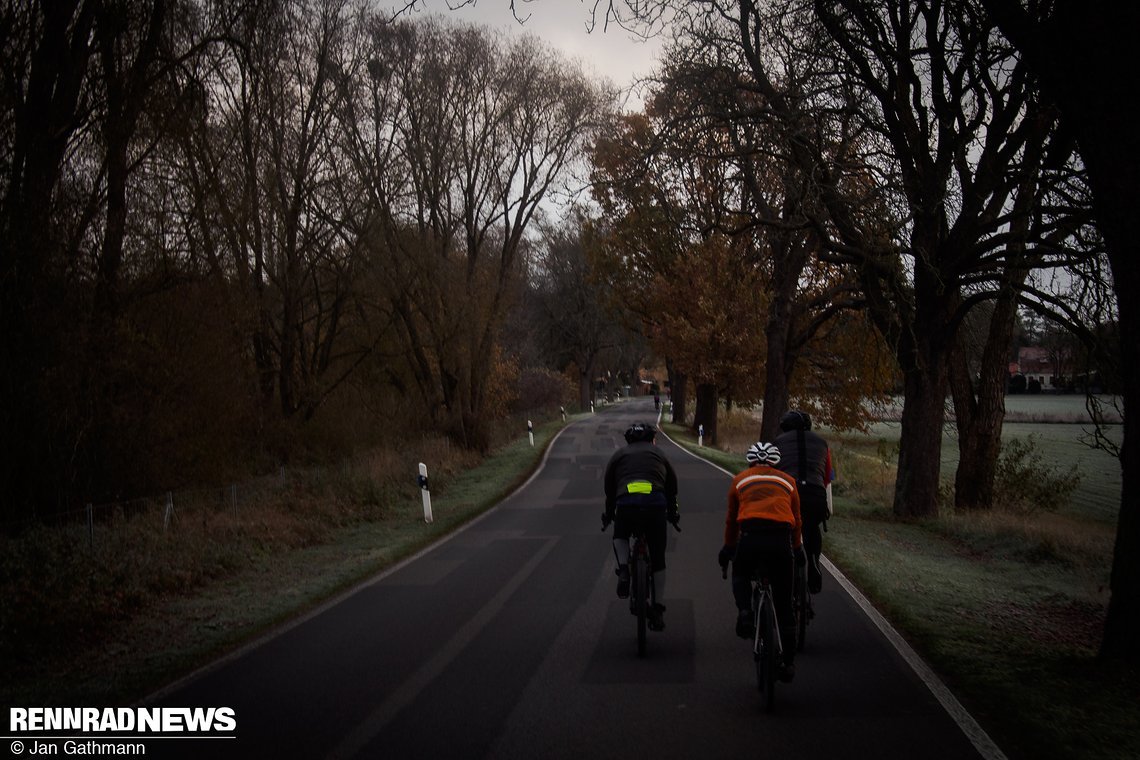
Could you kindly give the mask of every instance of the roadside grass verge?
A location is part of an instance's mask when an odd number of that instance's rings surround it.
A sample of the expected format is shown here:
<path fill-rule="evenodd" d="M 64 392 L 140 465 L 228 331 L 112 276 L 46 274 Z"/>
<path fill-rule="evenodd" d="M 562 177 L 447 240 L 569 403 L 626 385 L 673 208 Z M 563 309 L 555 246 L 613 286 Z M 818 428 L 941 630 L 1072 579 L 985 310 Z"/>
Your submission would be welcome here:
<path fill-rule="evenodd" d="M 902 521 L 892 515 L 894 470 L 891 444 L 869 436 L 828 436 L 840 476 L 836 486 L 836 510 L 824 539 L 824 553 L 854 582 L 934 669 L 1010 758 L 1140 758 L 1140 673 L 1134 668 L 1100 661 L 1095 657 L 1103 626 L 1114 533 L 1113 526 L 1073 510 L 1028 514 L 998 510 L 986 515 L 946 515 L 932 520 Z M 756 430 L 752 422 L 718 423 L 721 448 L 699 447 L 687 427 L 663 425 L 670 438 L 734 473 L 745 466 L 742 452 Z"/>
<path fill-rule="evenodd" d="M 139 522 L 103 528 L 91 543 L 84 531 L 46 529 L 3 540 L 0 546 L 0 652 L 7 667 L 0 691 L 5 704 L 114 706 L 134 702 L 195 669 L 305 613 L 438 540 L 495 505 L 533 473 L 550 442 L 565 423 L 556 421 L 536 426 L 534 448 L 525 437 L 505 445 L 482 460 L 439 439 L 410 442 L 404 449 L 375 451 L 342 469 L 302 471 L 270 486 L 258 500 L 235 516 L 224 512 L 181 516 L 170 531 Z M 434 522 L 424 523 L 420 492 L 413 479 L 417 461 L 428 461 Z"/>

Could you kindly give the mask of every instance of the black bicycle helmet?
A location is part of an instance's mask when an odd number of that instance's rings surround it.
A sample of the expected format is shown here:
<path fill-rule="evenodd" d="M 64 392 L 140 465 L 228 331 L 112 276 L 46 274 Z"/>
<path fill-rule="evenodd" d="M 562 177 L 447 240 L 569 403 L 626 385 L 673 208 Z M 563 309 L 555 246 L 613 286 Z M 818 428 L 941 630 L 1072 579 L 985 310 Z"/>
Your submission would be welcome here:
<path fill-rule="evenodd" d="M 641 441 L 648 442 L 653 442 L 657 431 L 650 425 L 638 422 L 633 424 L 625 431 L 624 436 L 627 443 L 630 444 Z"/>
<path fill-rule="evenodd" d="M 779 423 L 781 431 L 803 430 L 807 431 L 811 429 L 811 422 L 810 417 L 807 413 L 797 410 L 790 410 L 782 415 Z"/>

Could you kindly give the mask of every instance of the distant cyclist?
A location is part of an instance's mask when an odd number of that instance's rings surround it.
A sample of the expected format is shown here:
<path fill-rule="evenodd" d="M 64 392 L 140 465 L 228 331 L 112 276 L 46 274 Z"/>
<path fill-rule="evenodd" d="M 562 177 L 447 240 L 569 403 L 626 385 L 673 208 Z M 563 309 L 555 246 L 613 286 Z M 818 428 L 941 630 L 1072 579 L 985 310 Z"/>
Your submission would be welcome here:
<path fill-rule="evenodd" d="M 724 542 L 717 559 L 723 569 L 732 563 L 732 590 L 737 609 L 736 634 L 743 639 L 754 635 L 751 602 L 753 573 L 757 570 L 769 579 L 784 648 L 778 677 L 785 682 L 794 679 L 795 626 L 793 603 L 794 552 L 802 547 L 800 501 L 794 479 L 774 467 L 782 461 L 779 448 L 769 443 L 756 442 L 746 452 L 748 467 L 735 476 L 729 489 Z"/>
<path fill-rule="evenodd" d="M 647 537 L 657 602 L 648 614 L 650 628 L 657 631 L 664 630 L 663 613 L 666 607 L 659 602 L 664 598 L 665 557 L 667 521 L 677 525 L 679 521 L 676 474 L 668 460 L 654 442 L 656 431 L 652 425 L 634 423 L 624 433 L 627 445 L 614 453 L 607 466 L 604 479 L 605 511 L 602 517 L 603 527 L 614 522 L 613 546 L 617 562 L 617 596 L 628 599 L 630 584 L 630 537 L 639 523 L 644 525 Z"/>
<path fill-rule="evenodd" d="M 785 412 L 780 421 L 781 432 L 773 442 L 783 454 L 778 468 L 796 478 L 801 501 L 804 543 L 808 562 L 808 588 L 811 593 L 819 593 L 822 586 L 822 574 L 820 563 L 822 548 L 822 531 L 828 518 L 826 487 L 835 477 L 830 450 L 825 440 L 811 429 L 811 420 L 807 413 L 796 410 Z"/>

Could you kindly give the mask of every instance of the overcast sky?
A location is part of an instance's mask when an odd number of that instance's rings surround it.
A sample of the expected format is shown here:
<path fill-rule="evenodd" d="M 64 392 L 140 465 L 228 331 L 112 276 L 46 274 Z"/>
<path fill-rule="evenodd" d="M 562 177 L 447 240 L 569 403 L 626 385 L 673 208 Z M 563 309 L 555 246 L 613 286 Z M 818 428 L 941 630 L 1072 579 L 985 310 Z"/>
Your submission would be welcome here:
<path fill-rule="evenodd" d="M 512 17 L 509 0 L 479 0 L 475 5 L 448 11 L 448 0 L 421 0 L 414 15 L 437 13 L 463 21 L 505 30 L 512 34 L 532 33 L 563 52 L 568 58 L 577 59 L 587 73 L 607 78 L 619 87 L 626 88 L 635 80 L 651 73 L 662 45 L 662 39 L 641 40 L 612 24 L 607 31 L 603 31 L 604 19 L 600 18 L 593 32 L 586 32 L 594 0 L 539 0 L 532 2 L 516 1 L 517 11 L 526 21 L 522 25 Z M 397 3 L 392 0 L 380 0 L 379 7 L 402 7 L 405 3 Z M 600 16 L 607 3 L 603 0 L 599 7 Z M 451 5 L 457 5 L 460 0 L 451 0 Z"/>

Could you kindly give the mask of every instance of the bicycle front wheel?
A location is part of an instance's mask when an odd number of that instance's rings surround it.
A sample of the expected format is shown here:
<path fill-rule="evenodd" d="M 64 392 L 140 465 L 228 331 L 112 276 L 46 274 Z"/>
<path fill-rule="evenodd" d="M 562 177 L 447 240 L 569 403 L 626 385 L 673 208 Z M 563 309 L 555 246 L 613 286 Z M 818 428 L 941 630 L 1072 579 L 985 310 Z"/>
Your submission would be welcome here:
<path fill-rule="evenodd" d="M 805 574 L 805 568 L 797 568 L 795 579 L 794 609 L 796 620 L 796 639 L 795 646 L 797 651 L 803 651 L 806 640 L 806 633 L 809 616 L 809 603 L 808 592 Z"/>
<path fill-rule="evenodd" d="M 638 655 L 644 657 L 646 653 L 647 643 L 647 618 L 650 601 L 649 596 L 649 568 L 647 558 L 644 554 L 639 553 L 632 565 L 633 572 L 634 600 L 637 623 L 637 637 Z"/>

